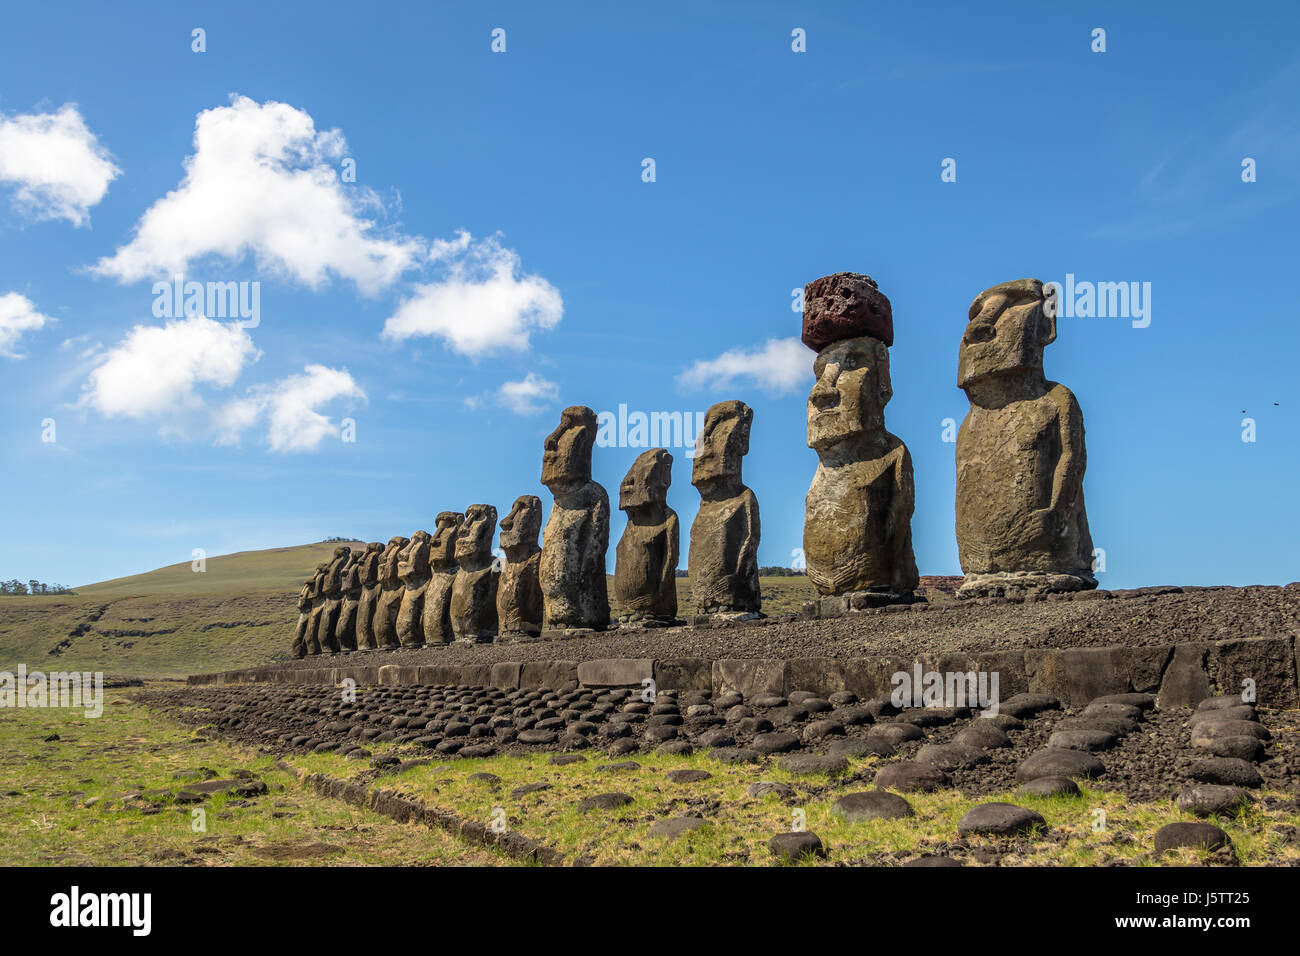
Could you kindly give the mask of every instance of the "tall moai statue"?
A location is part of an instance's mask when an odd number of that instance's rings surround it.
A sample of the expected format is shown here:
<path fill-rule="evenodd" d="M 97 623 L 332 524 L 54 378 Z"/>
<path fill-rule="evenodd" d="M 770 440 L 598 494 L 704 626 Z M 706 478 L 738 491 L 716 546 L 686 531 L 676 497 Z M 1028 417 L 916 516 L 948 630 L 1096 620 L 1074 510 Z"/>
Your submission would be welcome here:
<path fill-rule="evenodd" d="M 322 651 L 337 654 L 340 650 L 335 635 L 335 629 L 341 609 L 342 597 L 342 572 L 350 558 L 351 549 L 347 547 L 335 548 L 334 554 L 327 568 L 323 587 L 324 601 L 318 627 L 318 642 Z"/>
<path fill-rule="evenodd" d="M 423 607 L 431 574 L 429 563 L 430 535 L 422 530 L 413 533 L 410 543 L 403 552 L 398 568 L 398 575 L 404 585 L 396 625 L 399 642 L 403 647 L 419 647 L 425 643 L 422 622 Z"/>
<path fill-rule="evenodd" d="M 813 366 L 816 379 L 807 403 L 807 443 L 820 460 L 805 501 L 803 550 L 808 578 L 821 595 L 842 596 L 840 611 L 911 601 L 919 580 L 912 544 L 911 525 L 915 496 L 911 456 L 903 441 L 886 430 L 884 410 L 892 395 L 889 354 L 893 339 L 892 308 L 871 277 L 854 273 L 839 273 L 814 280 L 805 287 L 802 340 L 817 353 Z"/>
<path fill-rule="evenodd" d="M 299 615 L 295 629 L 291 650 L 294 657 L 299 659 L 306 656 L 308 642 L 306 638 L 307 628 L 311 618 L 312 602 L 311 596 L 314 582 L 314 578 L 308 578 L 304 583 L 298 594 L 297 603 Z"/>
<path fill-rule="evenodd" d="M 410 542 L 408 538 L 396 536 L 389 540 L 380 560 L 380 590 L 372 623 L 372 630 L 379 647 L 389 649 L 400 647 L 396 625 L 405 586 L 400 578 L 399 569 L 404 550 Z"/>
<path fill-rule="evenodd" d="M 318 655 L 322 652 L 318 636 L 320 624 L 325 602 L 325 581 L 330 562 L 324 562 L 317 565 L 312 580 L 309 597 L 311 606 L 304 639 L 307 655 Z"/>
<path fill-rule="evenodd" d="M 358 580 L 362 590 L 357 610 L 356 629 L 356 641 L 359 649 L 374 649 L 379 646 L 372 628 L 373 619 L 380 591 L 380 567 L 384 545 L 379 542 L 369 542 L 359 563 Z"/>
<path fill-rule="evenodd" d="M 455 551 L 460 529 L 465 518 L 464 514 L 455 512 L 441 512 L 436 518 L 435 529 L 429 548 L 430 581 L 425 592 L 421 623 L 425 644 L 451 644 L 455 636 L 451 624 L 450 611 L 452 591 L 457 571 Z"/>
<path fill-rule="evenodd" d="M 742 461 L 748 452 L 753 410 L 740 400 L 717 403 L 708 410 L 701 432 L 696 441 L 692 480 L 702 499 L 691 529 L 688 562 L 695 616 L 702 618 L 747 619 L 762 616 L 757 557 L 761 528 L 757 498 L 742 482 Z"/>
<path fill-rule="evenodd" d="M 609 608 L 606 577 L 606 557 L 609 535 L 609 501 L 605 489 L 591 478 L 592 453 L 597 431 L 597 419 L 593 410 L 584 406 L 572 406 L 563 411 L 560 424 L 545 440 L 541 480 L 555 498 L 543 535 L 539 577 L 543 598 L 543 631 L 602 629 L 609 625 Z"/>
<path fill-rule="evenodd" d="M 456 541 L 455 556 L 458 567 L 451 592 L 450 611 L 451 626 L 457 642 L 465 643 L 490 642 L 495 637 L 498 627 L 496 599 L 499 573 L 494 566 L 492 542 L 496 529 L 497 511 L 493 505 L 475 504 L 468 507 Z"/>
<path fill-rule="evenodd" d="M 973 300 L 959 350 L 958 383 L 970 399 L 970 410 L 959 430 L 956 451 L 956 531 L 960 563 L 966 577 L 957 597 L 1083 590 L 1098 586 L 1092 571 L 1093 553 L 1082 486 L 1086 463 L 1083 416 L 1077 400 L 1067 387 L 1045 379 L 1042 350 L 1056 338 L 1056 302 L 1036 279 L 1022 279 L 990 287 Z"/>
<path fill-rule="evenodd" d="M 335 640 L 343 653 L 350 653 L 357 650 L 356 620 L 362 589 L 360 582 L 360 564 L 362 553 L 358 551 L 352 551 L 341 573 L 341 605 L 335 631 Z"/>
<path fill-rule="evenodd" d="M 524 494 L 516 499 L 510 513 L 500 520 L 499 543 L 506 557 L 497 586 L 498 642 L 505 643 L 535 639 L 540 634 L 542 626 L 543 604 L 539 578 L 541 550 L 537 540 L 541 529 L 542 506 L 539 497 Z"/>
<path fill-rule="evenodd" d="M 619 509 L 627 513 L 628 521 L 616 549 L 615 600 L 621 622 L 638 622 L 651 626 L 675 623 L 678 609 L 676 575 L 680 546 L 679 522 L 676 513 L 667 505 L 666 496 L 671 483 L 672 455 L 662 447 L 644 452 L 636 459 L 620 485 Z"/>

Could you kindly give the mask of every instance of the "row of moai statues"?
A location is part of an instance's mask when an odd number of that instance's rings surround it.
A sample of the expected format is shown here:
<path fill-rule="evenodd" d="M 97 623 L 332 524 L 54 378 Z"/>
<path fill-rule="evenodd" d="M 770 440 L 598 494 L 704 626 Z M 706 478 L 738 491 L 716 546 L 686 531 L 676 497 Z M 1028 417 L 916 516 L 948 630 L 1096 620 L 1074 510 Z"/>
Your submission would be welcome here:
<path fill-rule="evenodd" d="M 605 572 L 611 514 L 606 490 L 592 479 L 592 455 L 598 425 L 593 410 L 577 405 L 564 410 L 559 427 L 545 440 L 541 480 L 555 498 L 539 547 L 542 507 L 538 496 L 522 495 L 499 525 L 504 562 L 495 559 L 490 548 L 498 511 L 485 503 L 438 515 L 435 530 L 368 544 L 363 552 L 341 547 L 304 583 L 298 598 L 299 617 L 293 643 L 294 656 L 454 643 L 509 642 L 573 636 L 610 627 L 611 613 Z M 703 499 L 691 532 L 689 556 L 693 601 L 699 614 L 728 619 L 756 618 L 760 613 L 757 554 L 760 532 L 757 500 L 740 475 L 754 413 L 743 402 L 729 401 L 711 407 L 698 440 L 692 479 Z M 620 486 L 619 507 L 629 518 L 617 547 L 614 587 L 620 622 L 649 627 L 679 625 L 676 577 L 681 544 L 677 514 L 666 504 L 674 457 L 658 447 L 638 456 Z"/>
<path fill-rule="evenodd" d="M 340 547 L 300 591 L 295 655 L 373 648 L 572 636 L 611 625 L 605 568 L 611 516 L 607 492 L 591 478 L 597 419 L 590 407 L 573 406 L 545 441 L 541 480 L 555 498 L 539 547 L 542 502 L 534 495 L 521 496 L 500 524 L 503 565 L 490 552 L 497 510 L 484 504 L 438 515 L 435 531 L 370 544 L 359 554 Z M 1027 279 L 995 285 L 973 300 L 959 350 L 958 382 L 971 404 L 957 436 L 956 535 L 964 581 L 958 597 L 1096 588 L 1082 486 L 1086 460 L 1082 411 L 1070 390 L 1045 378 L 1042 352 L 1056 337 L 1055 307 L 1040 281 Z M 894 334 L 891 303 L 869 276 L 838 272 L 805 286 L 802 341 L 817 354 L 807 409 L 807 442 L 820 459 L 805 502 L 803 550 L 809 579 L 820 594 L 841 596 L 855 609 L 912 601 L 919 581 L 910 532 L 915 498 L 911 457 L 905 444 L 885 428 L 884 408 L 892 396 L 889 359 Z M 761 617 L 758 559 L 760 524 L 757 498 L 742 481 L 742 462 L 749 449 L 753 409 L 734 399 L 710 407 L 695 449 L 692 480 L 702 499 L 690 535 L 688 565 L 697 620 Z M 667 502 L 673 457 L 660 447 L 639 456 L 620 485 L 619 506 L 629 517 L 616 551 L 614 586 L 620 624 L 677 625 L 678 518 Z"/>
<path fill-rule="evenodd" d="M 1081 590 L 1097 587 L 1082 485 L 1086 461 L 1082 412 L 1070 389 L 1045 379 L 1043 349 L 1056 338 L 1056 302 L 1039 280 L 1025 279 L 995 285 L 973 301 L 959 349 L 958 383 L 971 405 L 957 435 L 956 534 L 964 580 L 957 597 Z M 819 455 L 819 465 L 805 501 L 804 548 L 808 576 L 820 594 L 846 596 L 856 608 L 911 601 L 919 579 L 910 537 L 914 494 L 912 462 L 905 444 L 885 428 L 884 409 L 892 395 L 888 350 L 893 344 L 892 307 L 870 276 L 839 272 L 805 286 L 802 341 L 817 353 L 814 365 L 816 380 L 807 405 L 808 443 Z"/>

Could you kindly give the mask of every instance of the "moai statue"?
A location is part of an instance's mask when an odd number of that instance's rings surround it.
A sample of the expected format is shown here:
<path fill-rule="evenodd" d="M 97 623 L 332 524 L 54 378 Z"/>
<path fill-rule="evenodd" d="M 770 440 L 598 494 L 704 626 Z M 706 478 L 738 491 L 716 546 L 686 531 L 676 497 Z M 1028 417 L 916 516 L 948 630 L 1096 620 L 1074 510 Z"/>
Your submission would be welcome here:
<path fill-rule="evenodd" d="M 892 312 L 889 301 L 869 277 L 853 273 L 840 273 L 815 280 L 804 288 L 803 340 L 818 351 L 813 367 L 816 380 L 807 402 L 807 444 L 818 453 L 819 463 L 806 498 L 803 548 L 808 578 L 820 594 L 843 597 L 836 611 L 912 601 L 919 578 L 913 551 L 910 525 L 914 507 L 913 465 L 906 444 L 885 429 L 884 408 L 892 396 L 888 347 L 893 341 Z"/>
<path fill-rule="evenodd" d="M 372 632 L 379 647 L 391 650 L 400 646 L 396 625 L 405 588 L 399 576 L 399 565 L 403 557 L 402 553 L 410 542 L 408 538 L 395 536 L 388 542 L 380 561 L 380 590 L 372 623 Z"/>
<path fill-rule="evenodd" d="M 680 545 L 679 523 L 676 513 L 667 505 L 666 498 L 671 481 L 672 455 L 661 447 L 643 453 L 635 461 L 620 485 L 619 509 L 627 513 L 628 522 L 616 548 L 615 597 L 620 622 L 640 622 L 648 626 L 677 623 L 677 595 L 676 574 Z"/>
<path fill-rule="evenodd" d="M 362 590 L 357 610 L 356 629 L 356 642 L 359 649 L 375 649 L 379 646 L 372 628 L 374 614 L 380 592 L 380 567 L 384 545 L 379 542 L 369 542 L 358 566 L 358 580 Z"/>
<path fill-rule="evenodd" d="M 541 527 L 542 508 L 540 499 L 533 495 L 523 495 L 516 499 L 510 513 L 501 520 L 499 542 L 506 556 L 497 588 L 498 642 L 504 643 L 534 639 L 541 633 L 543 605 L 539 576 L 541 550 L 537 542 Z"/>
<path fill-rule="evenodd" d="M 757 497 L 742 482 L 742 459 L 748 452 L 753 410 L 740 400 L 717 403 L 709 409 L 695 447 L 692 482 L 701 495 L 701 505 L 691 528 L 688 561 L 695 615 L 702 618 L 749 619 L 762 616 L 757 557 L 761 529 Z"/>
<path fill-rule="evenodd" d="M 361 551 L 352 551 L 341 575 L 341 606 L 335 630 L 335 640 L 343 653 L 350 653 L 357 650 L 356 620 L 362 589 L 360 582 L 360 569 Z"/>
<path fill-rule="evenodd" d="M 318 642 L 323 652 L 327 651 L 332 654 L 338 654 L 340 649 L 335 636 L 335 630 L 341 610 L 342 598 L 342 573 L 350 558 L 351 549 L 347 547 L 335 548 L 334 554 L 327 567 L 323 589 L 324 601 L 318 627 Z"/>
<path fill-rule="evenodd" d="M 424 531 L 415 531 L 399 562 L 398 574 L 404 586 L 395 629 L 402 647 L 420 647 L 425 641 L 422 624 L 423 607 L 431 574 L 429 565 L 430 535 Z"/>
<path fill-rule="evenodd" d="M 452 592 L 457 570 L 455 550 L 460 529 L 465 519 L 464 513 L 444 512 L 437 515 L 435 529 L 429 548 L 430 581 L 426 589 L 421 623 L 424 640 L 427 644 L 450 644 L 456 638 L 452 629 L 450 612 Z"/>
<path fill-rule="evenodd" d="M 545 440 L 541 480 L 553 494 L 554 501 L 543 536 L 539 575 L 543 599 L 543 630 L 604 629 L 610 621 L 606 577 L 606 554 L 608 546 L 610 510 L 606 490 L 591 478 L 592 453 L 597 430 L 596 414 L 584 405 L 565 408 L 559 425 Z"/>
<path fill-rule="evenodd" d="M 499 572 L 493 567 L 492 542 L 496 530 L 497 510 L 492 505 L 475 504 L 468 507 L 456 540 L 455 555 L 458 567 L 452 589 L 450 605 L 450 618 L 455 640 L 462 643 L 491 642 L 496 635 L 498 626 L 496 601 Z"/>
<path fill-rule="evenodd" d="M 325 579 L 329 565 L 328 561 L 317 565 L 313 576 L 309 595 L 311 607 L 304 637 L 307 655 L 320 655 L 321 647 L 318 637 L 320 624 L 325 602 Z"/>
<path fill-rule="evenodd" d="M 298 595 L 297 604 L 299 615 L 295 630 L 291 648 L 291 652 L 295 658 L 301 658 L 307 655 L 307 648 L 306 631 L 311 618 L 312 602 L 311 596 L 314 582 L 314 578 L 310 578 L 305 581 Z"/>
<path fill-rule="evenodd" d="M 1082 485 L 1086 462 L 1083 416 L 1075 396 L 1064 386 L 1045 379 L 1042 350 L 1056 338 L 1056 300 L 1045 296 L 1040 280 L 1026 279 L 999 284 L 982 292 L 971 305 L 959 352 L 958 383 L 970 399 L 970 410 L 959 430 L 956 451 L 956 532 L 961 566 L 966 576 L 958 597 L 1083 590 L 1098 586 L 1092 572 L 1093 548 L 1086 515 Z"/>

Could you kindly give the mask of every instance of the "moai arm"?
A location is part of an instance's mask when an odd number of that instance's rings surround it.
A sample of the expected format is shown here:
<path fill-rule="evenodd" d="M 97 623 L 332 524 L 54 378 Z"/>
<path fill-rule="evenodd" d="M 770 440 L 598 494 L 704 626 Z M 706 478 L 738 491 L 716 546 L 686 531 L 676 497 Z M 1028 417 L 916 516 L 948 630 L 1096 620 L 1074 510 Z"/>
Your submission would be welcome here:
<path fill-rule="evenodd" d="M 744 579 L 752 572 L 757 581 L 757 553 L 761 535 L 761 525 L 757 498 L 750 489 L 745 488 L 742 512 L 744 519 L 744 529 L 735 572 L 740 580 Z"/>
<path fill-rule="evenodd" d="M 896 593 L 904 594 L 913 592 L 919 583 L 911 537 L 911 521 L 914 511 L 915 493 L 912 462 L 908 448 L 900 442 L 894 469 L 894 484 L 888 523 L 889 539 L 892 543 L 892 566 L 893 570 L 891 586 Z"/>
<path fill-rule="evenodd" d="M 1061 453 L 1054 472 L 1051 499 L 1047 510 L 1058 515 L 1072 513 L 1082 482 L 1086 464 L 1086 452 L 1082 411 L 1073 394 L 1064 386 L 1056 385 L 1051 388 L 1049 395 L 1057 410 L 1057 421 L 1060 431 Z"/>
<path fill-rule="evenodd" d="M 675 512 L 670 512 L 665 528 L 666 540 L 666 554 L 661 577 L 661 594 L 675 593 L 676 585 L 676 571 L 680 557 L 680 532 L 679 521 Z"/>
<path fill-rule="evenodd" d="M 593 563 L 592 573 L 606 574 L 604 564 L 608 548 L 610 529 L 610 505 L 607 495 L 601 491 L 592 510 L 591 539 L 592 548 L 591 552 Z"/>

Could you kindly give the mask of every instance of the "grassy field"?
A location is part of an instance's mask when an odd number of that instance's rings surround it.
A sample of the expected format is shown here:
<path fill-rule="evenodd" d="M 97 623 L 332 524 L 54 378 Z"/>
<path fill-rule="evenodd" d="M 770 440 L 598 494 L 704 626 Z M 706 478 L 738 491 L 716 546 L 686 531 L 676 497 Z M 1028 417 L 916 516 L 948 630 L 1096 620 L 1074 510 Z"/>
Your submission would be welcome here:
<path fill-rule="evenodd" d="M 24 662 L 29 669 L 95 670 L 118 675 L 172 677 L 216 670 L 255 666 L 288 658 L 299 587 L 317 564 L 331 556 L 338 543 L 319 543 L 295 547 L 245 552 L 208 558 L 201 574 L 186 563 L 77 588 L 74 596 L 0 597 L 0 668 L 11 669 Z M 769 614 L 796 611 L 813 592 L 805 576 L 762 578 L 764 605 Z M 690 613 L 689 578 L 677 578 L 681 614 Z"/>
<path fill-rule="evenodd" d="M 954 853 L 968 865 L 1150 865 L 1154 831 L 1167 822 L 1192 818 L 1168 803 L 1134 805 L 1118 794 L 1090 788 L 1075 798 L 1000 797 L 1037 810 L 1047 820 L 1048 832 L 1028 839 L 968 838 L 957 848 L 956 822 L 975 802 L 955 792 L 907 796 L 917 815 L 905 821 L 845 822 L 832 811 L 836 796 L 866 788 L 876 758 L 854 759 L 848 772 L 834 777 L 786 774 L 775 766 L 721 765 L 703 756 L 635 755 L 636 769 L 601 769 L 610 759 L 590 752 L 582 763 L 555 767 L 546 754 L 437 762 L 380 777 L 372 783 L 484 824 L 503 812 L 509 828 L 560 850 L 568 862 L 678 866 L 771 865 L 767 839 L 801 822 L 828 845 L 828 861 L 803 860 L 803 865 L 894 865 L 927 853 Z M 472 865 L 513 863 L 501 853 L 461 842 L 420 824 L 403 824 L 314 794 L 272 758 L 217 741 L 130 701 L 129 693 L 110 690 L 103 716 L 95 721 L 69 710 L 11 710 L 0 713 L 0 772 L 6 781 L 0 800 L 0 864 L 239 865 L 324 864 Z M 1300 846 L 1287 838 L 1300 824 L 1292 795 L 1264 793 L 1255 805 L 1214 821 L 1230 834 L 1240 864 L 1300 864 Z M 258 775 L 270 792 L 246 800 L 217 794 L 196 805 L 178 804 L 177 795 L 212 772 L 228 777 L 239 769 Z M 295 769 L 368 782 L 374 774 L 365 763 L 321 753 L 290 758 Z M 698 814 L 707 824 L 675 841 L 650 836 L 654 821 Z M 614 791 L 626 793 L 632 801 L 614 810 L 578 811 L 585 796 Z M 1158 861 L 1165 864 L 1228 863 L 1228 855 L 1183 849 Z M 792 799 L 748 795 L 748 786 L 761 780 L 785 783 L 796 791 Z M 666 774 L 681 769 L 706 770 L 711 778 L 676 784 Z M 513 790 L 528 783 L 550 787 L 515 796 Z M 1105 830 L 1093 830 L 1098 808 L 1105 810 Z M 195 809 L 203 809 L 203 829 L 196 829 Z"/>

